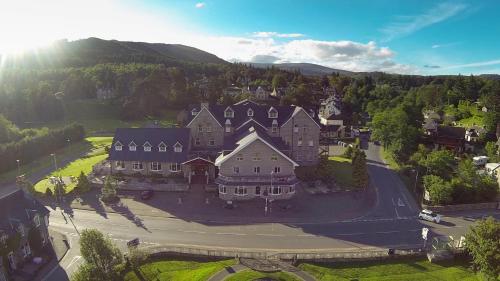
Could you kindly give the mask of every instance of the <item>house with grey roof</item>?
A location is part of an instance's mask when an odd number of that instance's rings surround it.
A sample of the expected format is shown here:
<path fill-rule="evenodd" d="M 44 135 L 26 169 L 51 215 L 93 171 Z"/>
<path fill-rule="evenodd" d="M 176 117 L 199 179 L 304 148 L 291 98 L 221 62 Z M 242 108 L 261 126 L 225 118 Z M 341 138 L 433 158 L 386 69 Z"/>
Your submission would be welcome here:
<path fill-rule="evenodd" d="M 342 98 L 338 95 L 331 95 L 326 99 L 321 101 L 318 115 L 319 121 L 321 125 L 321 134 L 322 138 L 327 139 L 333 139 L 337 138 L 350 137 L 348 125 L 350 118 L 342 109 Z"/>
<path fill-rule="evenodd" d="M 184 177 L 189 184 L 212 184 L 217 186 L 221 198 L 228 201 L 255 198 L 287 199 L 295 194 L 295 187 L 298 182 L 294 171 L 296 167 L 316 165 L 319 159 L 319 138 L 320 126 L 309 112 L 298 106 L 279 106 L 261 105 L 253 101 L 245 100 L 228 106 L 204 103 L 190 106 L 186 112 L 185 128 L 168 128 L 118 129 L 113 140 L 113 146 L 109 154 L 113 173 L 153 175 L 165 176 L 178 175 Z"/>
<path fill-rule="evenodd" d="M 30 261 L 34 254 L 33 252 L 38 248 L 41 249 L 50 245 L 48 230 L 49 218 L 49 211 L 40 203 L 30 195 L 19 189 L 11 193 L 0 195 L 0 260 L 5 259 L 0 262 L 0 281 L 9 280 L 8 278 L 14 276 L 17 272 L 21 270 L 25 262 Z M 39 239 L 33 239 L 36 234 Z"/>

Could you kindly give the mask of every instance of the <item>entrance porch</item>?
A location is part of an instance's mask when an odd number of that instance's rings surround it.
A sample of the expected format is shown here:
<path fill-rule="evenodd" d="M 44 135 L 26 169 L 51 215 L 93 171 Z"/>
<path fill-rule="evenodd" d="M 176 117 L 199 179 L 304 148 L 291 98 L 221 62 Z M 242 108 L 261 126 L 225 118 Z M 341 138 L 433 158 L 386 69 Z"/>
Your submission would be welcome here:
<path fill-rule="evenodd" d="M 208 184 L 213 183 L 216 176 L 216 168 L 213 162 L 209 160 L 199 157 L 195 158 L 187 161 L 181 164 L 183 167 L 184 174 L 187 179 L 189 184 Z"/>

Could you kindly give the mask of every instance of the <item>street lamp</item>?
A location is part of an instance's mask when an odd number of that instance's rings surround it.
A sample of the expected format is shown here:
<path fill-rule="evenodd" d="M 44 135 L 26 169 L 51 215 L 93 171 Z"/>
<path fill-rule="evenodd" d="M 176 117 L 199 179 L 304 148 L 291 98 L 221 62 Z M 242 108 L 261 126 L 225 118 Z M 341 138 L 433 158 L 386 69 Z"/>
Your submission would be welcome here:
<path fill-rule="evenodd" d="M 57 154 L 54 153 L 50 154 L 53 158 L 55 171 L 57 171 L 57 164 L 56 155 Z"/>
<path fill-rule="evenodd" d="M 17 164 L 18 172 L 18 176 L 20 176 L 21 175 L 20 170 L 20 160 L 18 159 L 16 160 Z"/>

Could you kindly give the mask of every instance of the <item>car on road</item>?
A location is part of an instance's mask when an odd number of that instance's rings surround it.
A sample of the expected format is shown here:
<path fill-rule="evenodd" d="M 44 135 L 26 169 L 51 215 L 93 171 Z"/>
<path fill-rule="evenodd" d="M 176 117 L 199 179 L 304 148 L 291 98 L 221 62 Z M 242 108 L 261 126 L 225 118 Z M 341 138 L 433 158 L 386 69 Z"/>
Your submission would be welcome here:
<path fill-rule="evenodd" d="M 153 195 L 154 194 L 153 190 L 149 190 L 141 192 L 141 198 L 142 200 L 146 200 L 150 199 Z"/>
<path fill-rule="evenodd" d="M 433 211 L 424 209 L 419 213 L 418 218 L 420 219 L 429 221 L 434 222 L 439 224 L 441 220 L 441 215 L 434 213 Z"/>
<path fill-rule="evenodd" d="M 376 140 L 373 142 L 375 145 L 380 145 L 380 141 Z"/>

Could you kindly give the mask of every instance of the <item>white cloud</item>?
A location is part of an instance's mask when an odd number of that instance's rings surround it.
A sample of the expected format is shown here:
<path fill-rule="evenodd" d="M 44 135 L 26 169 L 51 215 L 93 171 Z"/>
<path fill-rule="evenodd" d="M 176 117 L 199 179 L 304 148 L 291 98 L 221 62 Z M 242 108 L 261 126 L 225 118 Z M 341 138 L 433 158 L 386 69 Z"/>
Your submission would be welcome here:
<path fill-rule="evenodd" d="M 496 65 L 500 64 L 500 59 L 496 59 L 498 60 L 492 60 L 479 62 L 469 63 L 467 64 L 453 65 L 445 67 L 444 69 L 466 68 L 477 67 L 481 67 L 485 66 Z"/>
<path fill-rule="evenodd" d="M 205 7 L 207 5 L 203 2 L 200 2 L 195 4 L 195 8 L 200 9 Z"/>
<path fill-rule="evenodd" d="M 428 10 L 422 14 L 410 16 L 401 16 L 395 21 L 386 26 L 380 30 L 385 36 L 385 41 L 389 41 L 395 38 L 405 36 L 432 25 L 446 20 L 456 15 L 465 10 L 468 6 L 462 3 L 456 3 L 448 2 L 446 3 L 441 3 Z"/>
<path fill-rule="evenodd" d="M 254 32 L 252 35 L 252 37 L 261 38 L 269 38 L 273 37 L 284 38 L 294 38 L 303 37 L 306 35 L 299 33 L 287 33 L 269 32 Z"/>
<path fill-rule="evenodd" d="M 435 44 L 430 47 L 434 49 L 441 48 L 450 47 L 460 44 L 460 42 L 452 42 L 450 43 Z"/>

